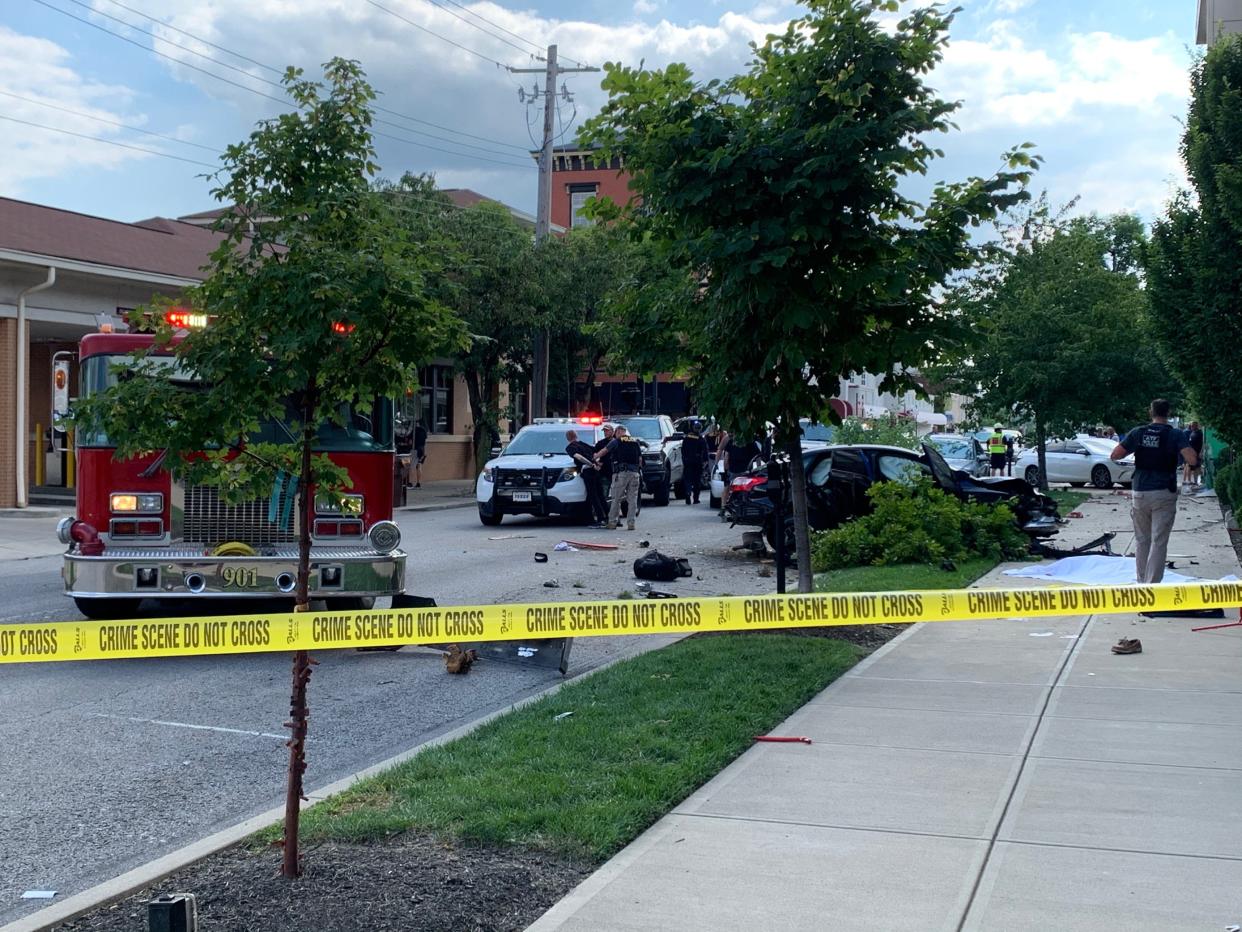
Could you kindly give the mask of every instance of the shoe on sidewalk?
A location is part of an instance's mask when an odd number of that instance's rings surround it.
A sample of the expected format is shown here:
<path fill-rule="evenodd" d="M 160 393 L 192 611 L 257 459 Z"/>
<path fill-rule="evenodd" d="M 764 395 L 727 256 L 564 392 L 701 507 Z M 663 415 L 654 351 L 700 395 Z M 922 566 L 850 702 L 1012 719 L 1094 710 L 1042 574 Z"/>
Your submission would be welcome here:
<path fill-rule="evenodd" d="M 605 529 L 610 530 L 617 530 L 617 524 L 610 522 L 605 525 Z"/>
<path fill-rule="evenodd" d="M 1135 654 L 1142 653 L 1142 649 L 1141 640 L 1135 639 L 1121 638 L 1111 649 L 1114 654 Z"/>
<path fill-rule="evenodd" d="M 626 530 L 631 531 L 635 530 L 635 524 L 633 521 L 629 521 Z"/>

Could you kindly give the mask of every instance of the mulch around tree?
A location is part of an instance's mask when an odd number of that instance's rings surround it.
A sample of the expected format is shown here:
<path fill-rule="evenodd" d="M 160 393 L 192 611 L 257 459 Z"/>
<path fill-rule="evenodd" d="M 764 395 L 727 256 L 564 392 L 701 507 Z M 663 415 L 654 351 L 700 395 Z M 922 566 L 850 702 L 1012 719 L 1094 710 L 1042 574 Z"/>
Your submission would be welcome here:
<path fill-rule="evenodd" d="M 524 929 L 572 889 L 595 868 L 587 862 L 528 850 L 462 846 L 425 835 L 410 834 L 371 844 L 322 843 L 303 846 L 303 876 L 291 882 L 279 877 L 280 852 L 277 848 L 258 850 L 245 844 L 234 846 L 177 872 L 145 890 L 55 928 L 69 932 L 147 932 L 147 903 L 161 893 L 195 893 L 201 932 L 495 932 Z"/>
<path fill-rule="evenodd" d="M 692 637 L 719 637 L 776 634 L 795 637 L 813 637 L 843 640 L 864 649 L 868 654 L 894 638 L 909 626 L 908 624 L 886 624 L 789 628 L 785 629 L 768 629 L 749 631 L 704 632 Z"/>

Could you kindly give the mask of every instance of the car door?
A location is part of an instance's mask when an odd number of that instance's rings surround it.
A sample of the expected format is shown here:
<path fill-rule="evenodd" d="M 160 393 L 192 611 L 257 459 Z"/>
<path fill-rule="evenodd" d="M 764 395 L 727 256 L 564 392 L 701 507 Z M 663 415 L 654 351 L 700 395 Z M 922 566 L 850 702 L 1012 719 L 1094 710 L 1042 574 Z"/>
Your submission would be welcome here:
<path fill-rule="evenodd" d="M 1089 448 L 1077 441 L 1067 441 L 1065 445 L 1065 453 L 1063 460 L 1064 481 L 1085 483 L 1090 481 L 1091 469 L 1093 464 Z"/>
<path fill-rule="evenodd" d="M 823 451 L 803 456 L 807 480 L 807 488 L 808 522 L 813 529 L 820 530 L 835 526 L 839 521 L 835 516 L 831 484 L 832 458 L 832 451 Z"/>
<path fill-rule="evenodd" d="M 1066 444 L 1062 442 L 1050 442 L 1045 445 L 1045 465 L 1047 482 L 1061 482 L 1070 481 L 1066 474 L 1067 470 L 1066 457 Z"/>
<path fill-rule="evenodd" d="M 850 519 L 867 513 L 870 509 L 870 503 L 865 493 L 872 482 L 871 473 L 862 450 L 842 446 L 832 451 L 832 470 L 829 478 L 830 506 L 828 514 L 828 527 L 836 527 Z"/>
<path fill-rule="evenodd" d="M 666 416 L 659 417 L 663 445 L 668 459 L 672 483 L 676 484 L 683 478 L 683 464 L 681 444 L 680 440 L 673 440 L 667 439 L 675 432 L 671 419 Z"/>

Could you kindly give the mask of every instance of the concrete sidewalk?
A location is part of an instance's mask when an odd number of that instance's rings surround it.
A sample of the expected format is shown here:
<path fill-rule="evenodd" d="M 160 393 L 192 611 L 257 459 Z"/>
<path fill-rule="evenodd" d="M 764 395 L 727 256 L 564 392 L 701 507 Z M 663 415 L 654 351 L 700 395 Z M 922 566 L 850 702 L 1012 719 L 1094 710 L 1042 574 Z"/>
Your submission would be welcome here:
<path fill-rule="evenodd" d="M 1242 919 L 1242 628 L 1192 633 L 1189 628 L 1214 621 L 1113 616 L 921 624 L 885 646 L 774 730 L 774 734 L 811 736 L 814 745 L 756 745 L 536 921 L 531 930 L 979 930 L 1222 929 Z M 1182 571 L 1213 578 L 1238 570 L 1215 499 L 1182 501 L 1170 550 Z M 1129 542 L 1128 498 L 1098 495 L 1062 537 L 1078 543 L 1106 530 L 1119 530 L 1118 551 Z M 1121 636 L 1142 638 L 1144 654 L 1116 656 L 1108 650 Z M 978 585 L 1039 585 L 993 572 Z"/>

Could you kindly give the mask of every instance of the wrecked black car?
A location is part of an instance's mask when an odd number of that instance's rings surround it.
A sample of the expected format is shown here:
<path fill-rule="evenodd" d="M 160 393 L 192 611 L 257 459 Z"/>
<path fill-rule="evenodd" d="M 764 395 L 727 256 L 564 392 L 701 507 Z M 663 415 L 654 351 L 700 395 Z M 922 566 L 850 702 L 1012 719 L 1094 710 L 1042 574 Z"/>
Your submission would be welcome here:
<path fill-rule="evenodd" d="M 835 445 L 802 453 L 807 479 L 808 520 L 812 531 L 836 528 L 852 518 L 870 513 L 871 504 L 866 492 L 873 484 L 886 481 L 911 482 L 915 476 L 928 475 L 945 491 L 964 500 L 986 503 L 1004 503 L 1010 507 L 1023 531 L 1035 539 L 1057 534 L 1059 517 L 1055 502 L 1019 477 L 975 477 L 950 467 L 934 446 L 924 444 L 921 452 L 881 445 Z M 769 478 L 769 463 L 733 479 L 725 516 L 734 525 L 761 527 L 770 546 L 776 547 L 776 494 L 782 494 L 787 553 L 795 549 L 789 484 Z"/>

